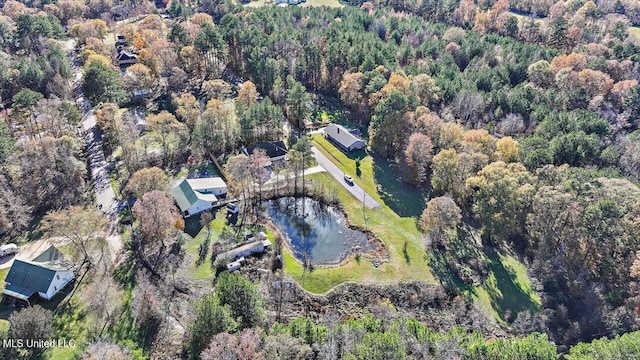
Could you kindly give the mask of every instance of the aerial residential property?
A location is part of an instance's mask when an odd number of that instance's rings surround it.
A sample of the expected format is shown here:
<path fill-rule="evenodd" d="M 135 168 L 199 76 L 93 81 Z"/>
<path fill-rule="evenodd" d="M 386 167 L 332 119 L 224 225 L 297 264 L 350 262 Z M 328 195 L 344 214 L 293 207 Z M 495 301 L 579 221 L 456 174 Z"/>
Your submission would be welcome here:
<path fill-rule="evenodd" d="M 219 200 L 218 196 L 224 196 L 227 192 L 227 186 L 223 179 L 219 177 L 211 177 L 207 178 L 186 179 L 179 183 L 179 185 L 173 188 L 171 192 L 184 217 L 188 217 L 211 209 Z"/>
<path fill-rule="evenodd" d="M 0 359 L 362 360 L 481 359 L 578 360 L 640 359 L 640 13 L 639 0 L 181 0 L 127 1 L 105 0 L 5 0 L 0 3 L 0 339 Z"/>
<path fill-rule="evenodd" d="M 253 153 L 255 149 L 260 149 L 264 150 L 266 154 L 270 159 L 272 161 L 277 161 L 284 160 L 289 150 L 283 140 L 261 143 L 260 143 L 250 147 L 243 147 L 241 152 L 248 156 Z"/>
<path fill-rule="evenodd" d="M 72 265 L 64 260 L 62 255 L 55 247 L 51 247 L 30 261 L 15 259 L 5 279 L 6 284 L 2 293 L 4 302 L 14 303 L 17 301 L 25 303 L 30 305 L 39 298 L 48 301 L 54 298 L 57 294 L 74 281 L 75 277 Z"/>
<path fill-rule="evenodd" d="M 366 147 L 366 143 L 359 137 L 354 134 L 344 127 L 340 125 L 336 124 L 331 124 L 324 128 L 324 136 L 328 139 L 334 144 L 344 151 L 349 152 L 355 150 L 363 149 Z"/>

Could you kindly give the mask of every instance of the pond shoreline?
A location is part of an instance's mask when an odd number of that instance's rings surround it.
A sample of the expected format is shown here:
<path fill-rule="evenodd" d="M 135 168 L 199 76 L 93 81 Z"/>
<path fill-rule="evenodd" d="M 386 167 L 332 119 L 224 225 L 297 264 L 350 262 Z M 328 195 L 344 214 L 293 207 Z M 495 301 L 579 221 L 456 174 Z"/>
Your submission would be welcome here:
<path fill-rule="evenodd" d="M 299 195 L 270 196 L 263 199 L 264 202 L 283 199 L 284 198 L 292 198 L 298 200 L 305 197 L 309 199 L 317 202 L 325 206 L 335 208 L 344 218 L 344 226 L 349 229 L 362 233 L 366 238 L 367 244 L 371 246 L 370 250 L 362 251 L 359 245 L 354 245 L 345 249 L 346 255 L 337 262 L 319 262 L 311 261 L 312 267 L 327 268 L 335 268 L 343 265 L 355 259 L 359 256 L 368 260 L 376 267 L 391 260 L 389 252 L 383 241 L 379 238 L 371 231 L 359 226 L 351 224 L 349 217 L 346 213 L 341 203 L 328 201 L 321 196 L 314 196 L 314 194 L 309 194 L 303 196 Z M 274 222 L 270 215 L 266 215 L 267 222 L 266 226 L 273 231 L 278 238 L 280 244 L 287 248 L 289 252 L 296 261 L 304 265 L 304 261 L 298 257 L 300 253 L 296 248 L 294 244 L 290 242 L 282 231 Z"/>

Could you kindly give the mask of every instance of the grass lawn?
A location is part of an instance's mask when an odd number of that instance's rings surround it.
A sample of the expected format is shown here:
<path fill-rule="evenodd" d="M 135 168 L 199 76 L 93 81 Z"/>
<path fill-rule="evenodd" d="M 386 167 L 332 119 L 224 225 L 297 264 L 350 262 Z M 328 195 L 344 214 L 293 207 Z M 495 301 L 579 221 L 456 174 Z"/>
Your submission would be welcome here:
<path fill-rule="evenodd" d="M 199 280 L 209 278 L 215 274 L 215 270 L 211 266 L 210 258 L 208 257 L 198 266 L 196 262 L 199 256 L 199 246 L 205 241 L 207 234 L 207 230 L 200 225 L 200 216 L 195 216 L 188 219 L 185 230 L 188 233 L 197 233 L 194 237 L 188 236 L 184 245 L 187 258 L 191 259 L 190 263 L 186 266 L 186 270 L 190 278 Z M 215 218 L 211 221 L 210 232 L 210 245 L 217 241 L 218 236 L 222 231 L 225 225 L 226 221 L 223 211 L 218 211 L 214 214 Z"/>
<path fill-rule="evenodd" d="M 541 299 L 533 292 L 529 278 L 528 278 L 525 266 L 512 256 L 492 252 L 487 254 L 489 261 L 490 274 L 488 278 L 481 287 L 476 287 L 474 295 L 477 300 L 484 308 L 489 309 L 494 313 L 494 317 L 502 324 L 506 324 L 506 320 L 514 321 L 518 312 L 529 310 L 533 312 L 538 312 L 541 308 Z M 507 319 L 509 313 L 511 318 Z"/>
<path fill-rule="evenodd" d="M 508 11 L 509 14 L 516 17 L 517 18 L 520 25 L 522 25 L 524 21 L 529 20 L 530 18 L 530 16 L 523 13 L 519 13 L 511 11 Z M 541 24 L 543 21 L 543 19 L 539 18 L 537 18 L 533 21 L 537 24 Z"/>
<path fill-rule="evenodd" d="M 313 144 L 339 167 L 343 172 L 355 175 L 354 179 L 366 192 L 381 203 L 381 207 L 373 210 L 365 209 L 366 225 L 361 202 L 348 192 L 327 173 L 312 174 L 309 178 L 336 192 L 352 224 L 366 227 L 380 237 L 390 251 L 391 261 L 376 268 L 367 260 L 363 259 L 358 263 L 354 260 L 337 267 L 317 267 L 310 273 L 304 273 L 302 265 L 290 253 L 284 256 L 286 272 L 294 278 L 307 290 L 314 293 L 322 293 L 343 282 L 354 281 L 365 283 L 395 283 L 400 281 L 419 280 L 430 282 L 439 282 L 426 256 L 421 234 L 417 228 L 416 221 L 426 204 L 427 191 L 414 189 L 401 182 L 396 175 L 397 171 L 386 161 L 372 158 L 363 151 L 353 152 L 348 155 L 342 152 L 318 134 L 313 134 Z M 487 256 L 491 273 L 483 285 L 475 288 L 459 287 L 468 297 L 493 313 L 497 320 L 504 324 L 510 312 L 514 317 L 521 310 L 539 310 L 541 301 L 534 293 L 524 265 L 512 256 L 499 254 L 492 251 Z M 408 259 L 403 255 L 403 248 L 406 241 L 407 247 Z"/>

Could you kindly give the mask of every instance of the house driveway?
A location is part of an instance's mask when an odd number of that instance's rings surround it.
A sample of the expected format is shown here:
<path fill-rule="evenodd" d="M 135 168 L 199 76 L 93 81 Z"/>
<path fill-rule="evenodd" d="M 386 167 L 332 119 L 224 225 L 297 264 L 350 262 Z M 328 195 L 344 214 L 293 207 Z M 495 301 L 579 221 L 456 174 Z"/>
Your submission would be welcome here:
<path fill-rule="evenodd" d="M 47 239 L 43 239 L 30 242 L 23 245 L 19 246 L 19 251 L 14 255 L 4 257 L 0 259 L 0 269 L 5 269 L 11 267 L 15 259 L 30 261 L 43 252 L 51 246 L 60 246 L 65 245 L 70 242 L 66 240 L 61 238 L 49 238 Z"/>
<path fill-rule="evenodd" d="M 357 199 L 362 202 L 367 208 L 372 209 L 380 207 L 380 204 L 371 197 L 371 195 L 366 193 L 360 186 L 355 183 L 352 185 L 347 184 L 344 179 L 344 173 L 329 159 L 315 147 L 311 147 L 312 152 L 319 166 L 321 166 L 328 172 L 348 191 Z"/>

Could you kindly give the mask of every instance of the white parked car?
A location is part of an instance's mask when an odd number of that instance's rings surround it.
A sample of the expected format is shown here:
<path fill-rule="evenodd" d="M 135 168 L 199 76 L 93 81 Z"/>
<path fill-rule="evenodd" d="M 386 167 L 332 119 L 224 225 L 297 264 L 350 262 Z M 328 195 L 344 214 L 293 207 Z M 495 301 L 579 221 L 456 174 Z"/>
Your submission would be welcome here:
<path fill-rule="evenodd" d="M 18 248 L 16 244 L 12 243 L 11 243 L 0 246 L 0 257 L 4 257 L 5 256 L 14 254 L 18 252 Z"/>

